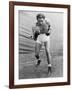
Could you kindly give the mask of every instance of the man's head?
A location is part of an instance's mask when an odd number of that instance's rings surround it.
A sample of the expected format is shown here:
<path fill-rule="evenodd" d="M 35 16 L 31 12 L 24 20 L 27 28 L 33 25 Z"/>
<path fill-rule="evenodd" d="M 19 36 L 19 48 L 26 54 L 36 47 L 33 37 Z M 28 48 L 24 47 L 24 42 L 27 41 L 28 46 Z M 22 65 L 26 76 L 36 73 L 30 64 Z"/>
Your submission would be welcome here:
<path fill-rule="evenodd" d="M 37 14 L 36 18 L 39 23 L 42 24 L 44 22 L 45 18 L 44 14 L 40 14 L 42 13 L 38 14 Z"/>

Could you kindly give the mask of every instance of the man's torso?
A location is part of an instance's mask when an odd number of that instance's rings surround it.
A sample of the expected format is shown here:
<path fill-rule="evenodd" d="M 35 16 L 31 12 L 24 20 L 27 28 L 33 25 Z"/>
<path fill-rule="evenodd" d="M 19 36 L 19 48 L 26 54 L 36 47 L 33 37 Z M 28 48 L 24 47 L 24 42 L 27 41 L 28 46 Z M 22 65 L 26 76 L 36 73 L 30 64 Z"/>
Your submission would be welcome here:
<path fill-rule="evenodd" d="M 50 25 L 46 20 L 45 23 L 41 25 L 40 25 L 37 21 L 36 26 L 39 30 L 40 34 L 48 33 L 49 27 Z"/>

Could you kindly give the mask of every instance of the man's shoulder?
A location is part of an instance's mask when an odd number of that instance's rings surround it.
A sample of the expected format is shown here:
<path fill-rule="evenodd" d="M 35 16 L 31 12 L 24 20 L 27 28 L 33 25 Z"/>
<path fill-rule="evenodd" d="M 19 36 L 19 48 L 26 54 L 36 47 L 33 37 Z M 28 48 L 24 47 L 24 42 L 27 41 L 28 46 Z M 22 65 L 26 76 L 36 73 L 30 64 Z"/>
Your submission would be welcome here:
<path fill-rule="evenodd" d="M 33 24 L 32 29 L 35 29 L 36 25 L 34 25 Z"/>
<path fill-rule="evenodd" d="M 33 28 L 37 27 L 36 26 L 36 24 L 37 22 L 33 24 L 32 27 Z"/>
<path fill-rule="evenodd" d="M 39 27 L 38 26 L 34 26 L 33 25 L 32 30 L 39 31 Z"/>
<path fill-rule="evenodd" d="M 47 20 L 45 20 L 46 24 L 50 25 L 50 22 Z"/>

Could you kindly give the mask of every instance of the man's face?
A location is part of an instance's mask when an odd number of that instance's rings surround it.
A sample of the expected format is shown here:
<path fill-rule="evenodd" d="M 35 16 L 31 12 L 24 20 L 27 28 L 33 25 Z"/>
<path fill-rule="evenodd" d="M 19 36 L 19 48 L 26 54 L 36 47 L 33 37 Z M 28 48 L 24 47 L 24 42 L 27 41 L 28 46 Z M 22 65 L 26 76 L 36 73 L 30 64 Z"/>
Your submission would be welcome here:
<path fill-rule="evenodd" d="M 44 24 L 42 23 L 46 20 L 43 18 L 38 18 L 38 20 L 36 20 L 40 23 L 38 24 Z"/>

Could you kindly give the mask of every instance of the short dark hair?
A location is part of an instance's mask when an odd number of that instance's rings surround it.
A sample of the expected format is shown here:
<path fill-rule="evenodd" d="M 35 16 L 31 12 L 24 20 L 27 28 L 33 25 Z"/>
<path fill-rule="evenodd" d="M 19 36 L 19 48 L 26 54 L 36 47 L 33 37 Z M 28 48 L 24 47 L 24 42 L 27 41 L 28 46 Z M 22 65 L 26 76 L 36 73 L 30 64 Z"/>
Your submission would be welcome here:
<path fill-rule="evenodd" d="M 38 18 L 44 18 L 45 20 L 45 15 L 40 13 L 38 14 L 37 14 L 36 18 L 38 21 Z"/>

